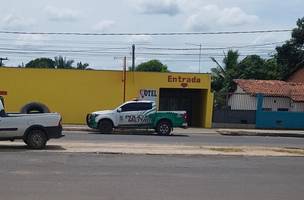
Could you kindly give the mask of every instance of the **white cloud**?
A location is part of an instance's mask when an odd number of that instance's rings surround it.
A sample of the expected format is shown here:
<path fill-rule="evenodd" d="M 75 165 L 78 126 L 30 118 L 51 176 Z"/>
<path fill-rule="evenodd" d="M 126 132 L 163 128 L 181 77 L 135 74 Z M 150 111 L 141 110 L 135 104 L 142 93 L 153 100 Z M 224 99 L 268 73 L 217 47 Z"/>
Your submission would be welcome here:
<path fill-rule="evenodd" d="M 130 0 L 131 3 L 134 4 L 134 5 L 138 12 L 145 14 L 163 14 L 173 16 L 179 14 L 181 11 L 180 7 L 179 2 L 178 0 Z"/>
<path fill-rule="evenodd" d="M 208 5 L 203 7 L 202 7 L 196 12 L 188 17 L 187 21 L 186 26 L 189 30 L 196 31 L 207 30 L 213 28 L 215 29 L 224 27 L 235 26 L 250 24 L 257 22 L 258 18 L 257 16 L 248 14 L 244 12 L 241 8 L 237 7 L 227 8 L 222 9 L 220 8 L 216 5 Z"/>
<path fill-rule="evenodd" d="M 17 30 L 23 29 L 27 27 L 31 26 L 35 24 L 35 20 L 29 18 L 25 18 L 20 16 L 17 16 L 12 14 L 8 14 L 2 18 L 1 23 L 2 27 L 9 29 L 19 29 Z"/>
<path fill-rule="evenodd" d="M 56 21 L 65 21 L 69 22 L 76 21 L 78 20 L 80 16 L 80 12 L 79 11 L 66 8 L 59 8 L 52 6 L 47 6 L 46 5 L 45 10 L 48 16 L 49 20 Z"/>
<path fill-rule="evenodd" d="M 108 30 L 114 26 L 115 25 L 115 21 L 111 20 L 102 20 L 100 21 L 96 24 L 93 26 L 93 30 L 98 31 L 99 31 L 103 32 Z"/>

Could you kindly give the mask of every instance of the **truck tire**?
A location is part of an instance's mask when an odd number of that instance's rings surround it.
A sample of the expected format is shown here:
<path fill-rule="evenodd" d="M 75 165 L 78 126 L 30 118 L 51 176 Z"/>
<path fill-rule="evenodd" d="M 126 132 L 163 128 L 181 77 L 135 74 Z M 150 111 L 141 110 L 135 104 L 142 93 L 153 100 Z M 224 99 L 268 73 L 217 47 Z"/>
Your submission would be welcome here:
<path fill-rule="evenodd" d="M 101 133 L 112 133 L 113 129 L 113 125 L 112 121 L 111 121 L 107 119 L 102 119 L 104 120 L 100 120 L 99 125 L 100 126 L 98 126 Z"/>
<path fill-rule="evenodd" d="M 45 105 L 41 103 L 36 102 L 32 102 L 30 103 L 29 103 L 22 107 L 20 111 L 21 113 L 26 114 L 43 113 L 48 113 L 50 112 L 49 108 Z"/>
<path fill-rule="evenodd" d="M 27 135 L 25 142 L 31 150 L 32 149 L 44 149 L 46 146 L 47 141 L 47 137 L 44 131 L 40 129 L 31 129 Z"/>
<path fill-rule="evenodd" d="M 158 123 L 156 127 L 156 132 L 160 135 L 170 135 L 172 128 L 171 122 L 167 120 L 162 120 L 159 122 Z"/>

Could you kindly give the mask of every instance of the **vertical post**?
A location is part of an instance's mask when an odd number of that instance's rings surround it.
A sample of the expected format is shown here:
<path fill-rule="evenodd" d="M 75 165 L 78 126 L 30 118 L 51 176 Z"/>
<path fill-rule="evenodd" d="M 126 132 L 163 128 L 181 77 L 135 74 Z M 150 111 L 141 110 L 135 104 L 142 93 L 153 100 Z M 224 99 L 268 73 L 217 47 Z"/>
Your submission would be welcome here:
<path fill-rule="evenodd" d="M 132 71 L 135 71 L 135 44 L 133 44 L 132 47 Z"/>
<path fill-rule="evenodd" d="M 127 101 L 126 100 L 126 73 L 127 63 L 127 59 L 125 55 L 124 59 L 123 72 L 123 102 Z"/>
<path fill-rule="evenodd" d="M 263 111 L 263 95 L 261 94 L 257 94 L 257 112 Z"/>

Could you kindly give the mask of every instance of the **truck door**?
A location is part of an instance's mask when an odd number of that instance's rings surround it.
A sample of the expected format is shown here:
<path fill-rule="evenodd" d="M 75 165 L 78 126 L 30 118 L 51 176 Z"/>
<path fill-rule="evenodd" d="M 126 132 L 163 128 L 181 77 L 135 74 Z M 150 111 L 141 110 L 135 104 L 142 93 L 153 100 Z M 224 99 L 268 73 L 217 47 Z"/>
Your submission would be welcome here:
<path fill-rule="evenodd" d="M 0 113 L 0 136 L 1 138 L 5 138 L 18 137 L 18 123 L 13 123 L 18 120 L 15 120 L 15 117 L 8 117 L 4 110 L 1 110 Z"/>
<path fill-rule="evenodd" d="M 121 111 L 119 114 L 119 118 L 118 120 L 119 126 L 136 126 L 145 125 L 149 124 L 149 120 L 148 115 L 151 110 L 152 112 L 152 102 L 133 102 L 126 104 L 121 107 Z"/>

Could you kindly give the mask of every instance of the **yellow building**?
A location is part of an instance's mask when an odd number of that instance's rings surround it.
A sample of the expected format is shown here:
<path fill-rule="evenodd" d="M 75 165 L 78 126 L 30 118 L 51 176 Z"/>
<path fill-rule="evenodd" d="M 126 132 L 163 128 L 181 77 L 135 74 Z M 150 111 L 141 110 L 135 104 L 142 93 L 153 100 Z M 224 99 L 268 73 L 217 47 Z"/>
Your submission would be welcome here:
<path fill-rule="evenodd" d="M 154 98 L 157 103 L 160 110 L 187 110 L 190 117 L 190 125 L 194 126 L 210 128 L 211 124 L 213 101 L 213 96 L 210 89 L 211 81 L 210 74 L 169 73 L 139 72 L 128 72 L 124 75 L 122 71 L 77 70 L 43 69 L 10 68 L 0 68 L 0 91 L 7 91 L 5 98 L 6 108 L 7 112 L 18 112 L 35 102 L 41 103 L 47 107 L 51 112 L 59 112 L 63 117 L 63 122 L 67 124 L 84 124 L 85 120 L 86 114 L 98 110 L 113 109 L 125 101 L 136 98 Z"/>

